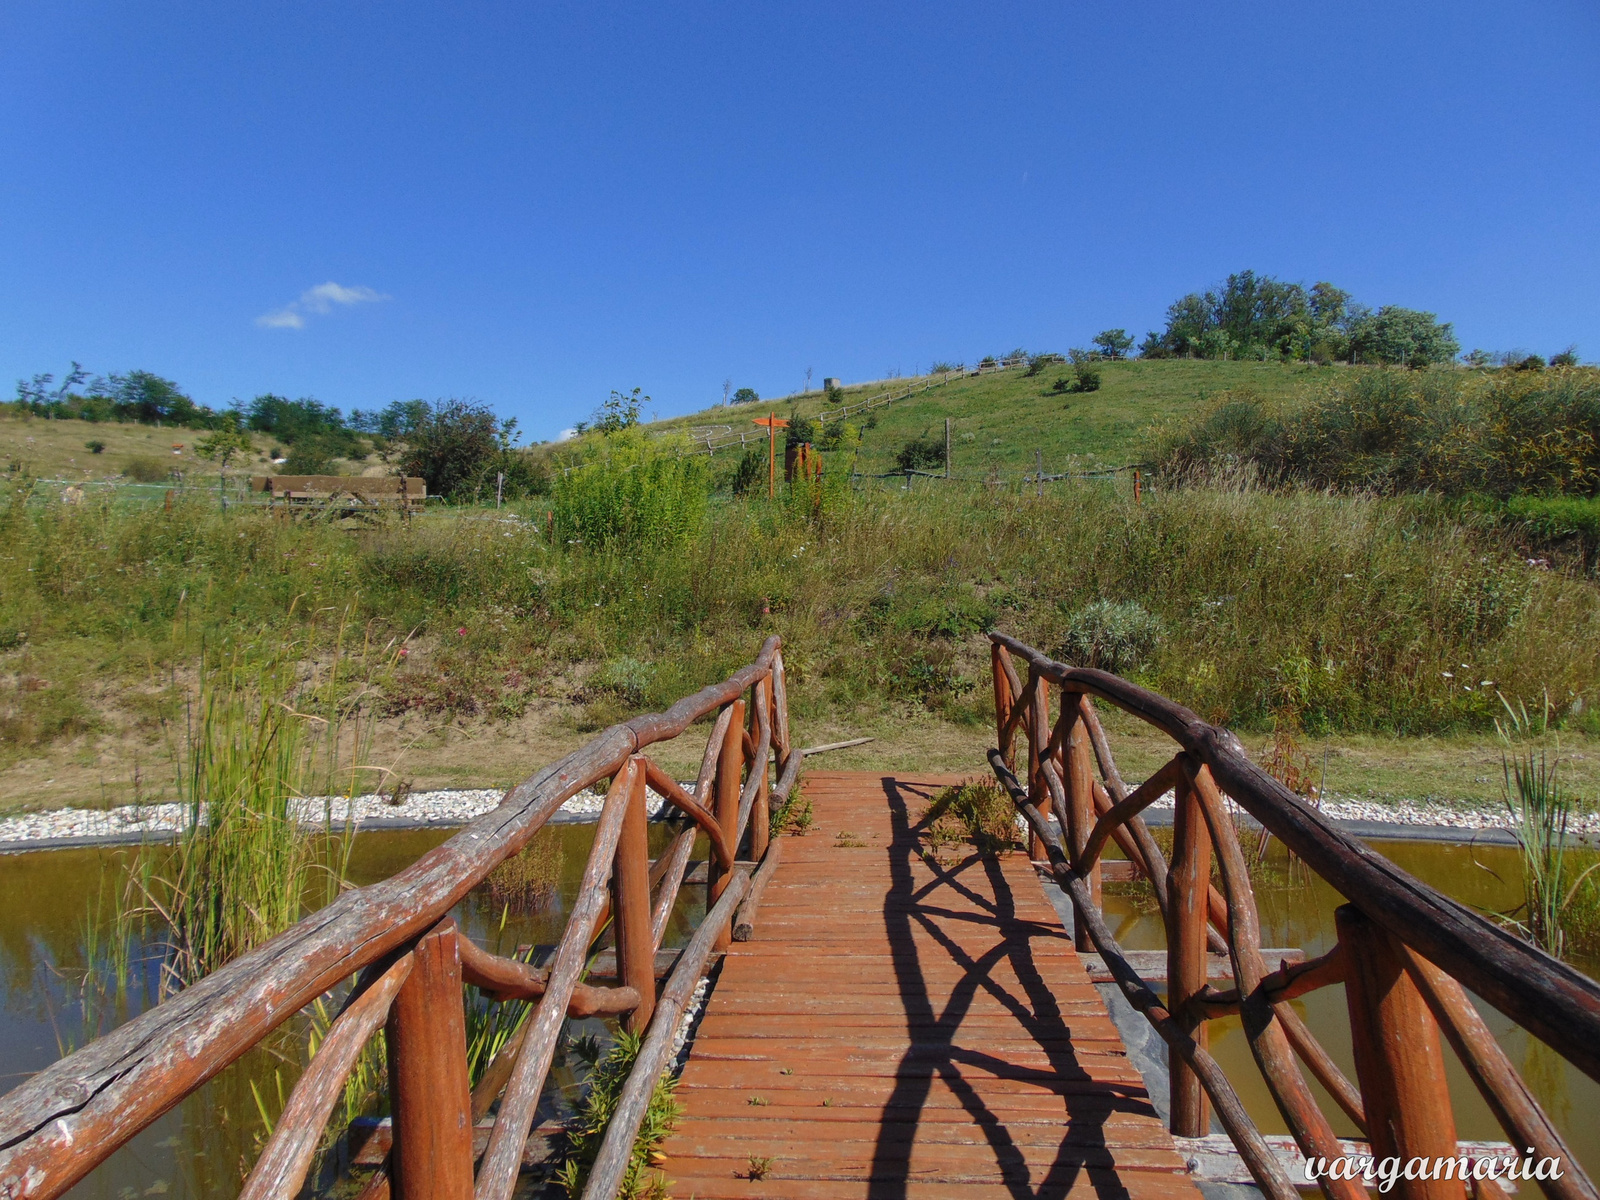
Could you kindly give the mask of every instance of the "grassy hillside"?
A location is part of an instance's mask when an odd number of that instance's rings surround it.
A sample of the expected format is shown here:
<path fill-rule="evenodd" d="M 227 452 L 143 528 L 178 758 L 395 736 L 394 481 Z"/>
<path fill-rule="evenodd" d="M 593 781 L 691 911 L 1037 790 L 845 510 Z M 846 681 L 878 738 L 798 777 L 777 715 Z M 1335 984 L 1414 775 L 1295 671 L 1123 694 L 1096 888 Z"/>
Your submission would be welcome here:
<path fill-rule="evenodd" d="M 216 464 L 200 458 L 193 449 L 209 431 L 166 426 L 0 415 L 0 470 L 24 473 L 38 478 L 86 482 L 109 480 L 126 475 L 136 459 L 153 460 L 165 471 L 178 470 L 190 476 L 209 475 L 215 483 Z M 235 459 L 229 469 L 230 476 L 264 472 L 269 466 L 268 452 L 283 445 L 264 433 L 252 433 L 252 455 Z M 335 460 L 331 470 L 340 474 L 387 474 L 392 470 L 374 455 L 363 461 Z M 98 455 L 89 449 L 88 442 L 103 442 L 104 448 Z"/>
<path fill-rule="evenodd" d="M 942 437 L 944 419 L 952 419 L 952 469 L 959 476 L 979 478 L 996 468 L 1008 473 L 1031 471 L 1041 450 L 1047 470 L 1122 465 L 1147 456 L 1150 427 L 1193 414 L 1212 394 L 1244 388 L 1265 399 L 1287 398 L 1316 387 L 1350 368 L 1271 363 L 1188 360 L 1156 360 L 1101 363 L 1101 389 L 1083 394 L 1057 391 L 1057 380 L 1072 381 L 1070 367 L 1059 363 L 1030 377 L 1023 367 L 956 380 L 875 411 L 876 427 L 864 429 L 857 469 L 870 473 L 893 470 L 895 455 L 908 440 L 929 434 Z M 828 410 L 822 391 L 815 391 L 744 406 L 717 407 L 650 426 L 652 431 L 681 432 L 696 426 L 724 425 L 761 433 L 750 421 L 771 411 L 819 417 Z M 845 389 L 846 404 L 933 378 L 856 385 Z M 738 455 L 738 448 L 720 451 L 718 457 Z"/>

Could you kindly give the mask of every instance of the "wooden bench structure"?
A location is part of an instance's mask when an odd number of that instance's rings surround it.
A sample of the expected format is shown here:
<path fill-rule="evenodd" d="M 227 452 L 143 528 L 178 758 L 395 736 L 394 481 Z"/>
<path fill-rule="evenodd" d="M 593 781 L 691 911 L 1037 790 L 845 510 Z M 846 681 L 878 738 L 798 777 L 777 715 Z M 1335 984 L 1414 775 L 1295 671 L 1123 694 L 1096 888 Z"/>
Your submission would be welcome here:
<path fill-rule="evenodd" d="M 1516 1146 L 1562 1162 L 1563 1176 L 1537 1185 L 1557 1200 L 1596 1200 L 1597 1192 L 1467 998 L 1468 988 L 1592 1076 L 1600 1079 L 1600 985 L 1428 887 L 1332 826 L 1250 761 L 1230 735 L 1168 700 L 1104 672 L 1067 667 L 1004 635 L 991 634 L 997 739 L 989 764 L 1030 830 L 1031 851 L 940 866 L 917 854 L 914 823 L 937 780 L 815 774 L 807 788 L 821 826 L 807 839 L 769 835 L 768 812 L 796 787 L 803 756 L 790 737 L 782 650 L 772 637 L 750 665 L 666 710 L 619 724 L 508 792 L 501 805 L 391 879 L 346 893 L 296 926 L 0 1096 L 0 1197 L 53 1199 L 310 1002 L 358 977 L 256 1160 L 243 1200 L 297 1196 L 362 1044 L 385 1028 L 393 1122 L 364 1200 L 510 1200 L 566 1017 L 611 1014 L 644 1036 L 582 1196 L 612 1200 L 627 1173 L 636 1135 L 700 981 L 720 954 L 722 965 L 680 1085 L 688 1113 L 665 1149 L 677 1195 L 970 1197 L 983 1188 L 1012 1195 L 1192 1196 L 1196 1190 L 1172 1138 L 1206 1140 L 1213 1110 L 1257 1186 L 1274 1200 L 1297 1196 L 1297 1185 L 1206 1047 L 1205 1021 L 1238 1012 L 1260 1073 L 1304 1156 L 1344 1154 L 1303 1073 L 1316 1077 L 1381 1157 L 1454 1157 L 1458 1149 L 1442 1061 L 1448 1043 Z M 459 935 L 449 911 L 579 790 L 609 780 L 593 844 L 561 941 L 535 964 L 496 957 Z M 1224 797 L 1238 804 L 1344 896 L 1335 950 L 1268 969 L 1249 875 Z M 1165 997 L 1141 976 L 1100 913 L 1101 854 L 1113 842 L 1150 881 L 1168 932 Z M 1088 950 L 1169 1048 L 1170 1128 L 1162 1128 L 1078 955 Z M 474 1086 L 468 1080 L 461 984 L 535 1007 Z M 1124 785 L 1094 706 L 1115 705 L 1173 738 L 1174 758 L 1136 789 Z M 1345 988 L 1358 1072 L 1347 1080 L 1287 1002 L 1333 983 Z M 699 835 L 709 842 L 706 914 L 685 947 L 663 954 L 662 941 Z M 712 723 L 693 792 L 677 784 L 646 752 L 704 719 Z M 1441 1200 L 1503 1197 L 1493 1179 L 1400 1179 L 1397 1196 Z M 1138 814 L 1166 791 L 1177 794 L 1174 857 L 1167 862 Z M 646 787 L 675 809 L 680 830 L 654 863 L 647 850 Z M 1070 896 L 1075 931 L 1069 939 L 1041 896 L 1037 866 Z M 1361 1181 L 1323 1177 L 1329 1200 L 1358 1200 Z M 1213 984 L 1216 952 L 1227 955 L 1233 985 Z M 606 971 L 593 952 L 607 928 L 614 946 Z"/>
<path fill-rule="evenodd" d="M 421 510 L 427 499 L 426 481 L 420 477 L 386 476 L 281 475 L 251 477 L 250 491 L 266 495 L 270 507 L 285 514 L 316 513 L 342 517 L 364 517 L 387 511 L 398 511 L 405 517 Z"/>

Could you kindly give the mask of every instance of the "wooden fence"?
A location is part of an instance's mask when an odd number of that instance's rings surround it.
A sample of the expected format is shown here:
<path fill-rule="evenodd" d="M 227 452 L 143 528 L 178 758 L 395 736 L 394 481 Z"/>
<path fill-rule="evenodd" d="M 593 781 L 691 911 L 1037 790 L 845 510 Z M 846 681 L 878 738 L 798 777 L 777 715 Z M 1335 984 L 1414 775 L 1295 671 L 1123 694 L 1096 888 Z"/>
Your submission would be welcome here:
<path fill-rule="evenodd" d="M 299 1193 L 332 1110 L 366 1040 L 385 1027 L 391 1093 L 392 1149 L 363 1194 L 366 1199 L 509 1200 L 564 1018 L 570 1015 L 618 1014 L 645 1038 L 583 1195 L 590 1200 L 610 1200 L 624 1177 L 640 1123 L 708 957 L 750 922 L 754 895 L 770 873 L 768 805 L 783 802 L 796 782 L 802 755 L 790 743 L 781 643 L 772 636 L 752 664 L 666 710 L 618 725 L 508 792 L 500 806 L 387 881 L 346 893 L 290 930 L 0 1096 L 0 1197 L 57 1198 L 113 1152 L 317 998 L 358 976 L 338 1016 L 299 1081 L 244 1187 L 242 1200 L 286 1199 Z M 497 865 L 520 850 L 568 798 L 605 777 L 611 779 L 578 896 L 548 971 L 490 954 L 460 935 L 448 912 Z M 473 1088 L 469 1088 L 461 983 L 472 983 L 499 1001 L 528 1000 L 537 1005 Z M 656 961 L 698 831 L 709 837 L 707 914 L 657 990 Z M 642 752 L 716 712 L 693 796 Z M 654 865 L 647 856 L 647 785 L 688 821 Z M 615 937 L 616 987 L 582 983 L 591 947 L 609 921 Z M 474 1127 L 498 1097 L 500 1105 L 474 1178 Z"/>
<path fill-rule="evenodd" d="M 828 409 L 819 414 L 818 420 L 843 420 L 943 386 L 951 380 L 989 374 L 1026 364 L 1027 358 L 1007 358 L 987 362 L 974 367 L 960 367 L 931 376 L 920 377 L 918 381 L 871 396 L 850 404 Z M 733 425 L 690 426 L 688 433 L 692 441 L 711 455 L 722 449 L 766 443 L 767 435 L 749 433 Z M 791 395 L 772 402 L 776 404 L 794 401 Z M 750 405 L 751 411 L 757 409 L 760 405 Z"/>
<path fill-rule="evenodd" d="M 1212 1107 L 1260 1188 L 1274 1200 L 1291 1200 L 1307 1182 L 1290 1178 L 1207 1049 L 1206 1020 L 1237 1013 L 1262 1076 L 1302 1155 L 1332 1160 L 1345 1154 L 1300 1069 L 1308 1069 L 1367 1138 L 1377 1159 L 1458 1159 L 1458 1145 L 1444 1069 L 1442 1034 L 1510 1138 L 1516 1155 L 1559 1159 L 1564 1178 L 1539 1183 L 1547 1195 L 1565 1200 L 1594 1200 L 1598 1194 L 1463 990 L 1475 992 L 1593 1078 L 1600 1078 L 1600 984 L 1418 881 L 1360 842 L 1346 836 L 1250 760 L 1234 737 L 1173 702 L 1101 671 L 1068 667 L 1009 637 L 991 633 L 998 743 L 989 762 L 1032 829 L 1033 858 L 1045 860 L 1074 905 L 1078 947 L 1099 952 L 1124 995 L 1150 1022 L 1169 1048 L 1172 1133 L 1185 1138 L 1207 1135 Z M 1337 911 L 1338 945 L 1314 960 L 1268 969 L 1249 872 L 1224 796 L 1229 797 L 1349 901 Z M 1164 1003 L 1117 943 L 1100 910 L 1101 854 L 1112 840 L 1149 880 L 1167 929 L 1167 997 Z M 1131 793 L 1122 782 L 1093 701 L 1102 699 L 1168 734 L 1179 748 L 1171 760 Z M 1358 1080 L 1346 1077 L 1287 1002 L 1340 981 L 1345 986 Z M 1401 1179 L 1399 1195 L 1437 1200 L 1505 1195 L 1495 1179 Z M 1170 790 L 1176 799 L 1172 862 L 1165 861 L 1139 813 Z M 1367 1194 L 1360 1180 L 1324 1178 L 1320 1187 L 1331 1200 L 1359 1200 Z M 1227 953 L 1235 986 L 1218 989 L 1207 982 L 1208 952 Z M 1028 744 L 1021 772 L 1014 743 L 1019 732 Z M 1011 655 L 1026 662 L 1027 681 L 1021 681 Z M 1051 688 L 1060 698 L 1052 720 Z"/>

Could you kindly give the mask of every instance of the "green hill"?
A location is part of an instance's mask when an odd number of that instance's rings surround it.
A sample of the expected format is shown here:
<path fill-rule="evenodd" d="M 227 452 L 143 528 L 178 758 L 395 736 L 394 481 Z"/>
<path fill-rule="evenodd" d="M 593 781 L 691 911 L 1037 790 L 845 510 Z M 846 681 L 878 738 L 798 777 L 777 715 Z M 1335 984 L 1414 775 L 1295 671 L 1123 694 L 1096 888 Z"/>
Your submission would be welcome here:
<path fill-rule="evenodd" d="M 1290 398 L 1319 385 L 1349 367 L 1275 363 L 1192 360 L 1129 361 L 1098 363 L 1102 381 L 1099 390 L 1083 393 L 1056 390 L 1071 384 L 1073 373 L 1066 363 L 1053 364 L 1030 376 L 1022 366 L 941 383 L 937 376 L 876 382 L 844 388 L 844 402 L 852 406 L 869 397 L 934 384 L 929 390 L 848 419 L 863 430 L 857 469 L 870 474 L 894 469 L 896 455 L 909 439 L 931 435 L 942 439 L 944 419 L 952 421 L 952 471 L 959 476 L 980 477 L 996 469 L 1011 475 L 1033 470 L 1040 452 L 1047 471 L 1113 466 L 1142 461 L 1148 454 L 1151 427 L 1182 418 L 1202 407 L 1210 396 L 1231 389 L 1247 389 L 1264 398 Z M 764 434 L 751 420 L 772 411 L 786 417 L 793 411 L 815 419 L 832 410 L 819 390 L 746 405 L 721 406 L 648 426 L 658 432 L 720 431 L 711 436 L 719 444 L 743 430 L 754 441 Z M 735 446 L 716 450 L 718 458 L 740 453 Z"/>

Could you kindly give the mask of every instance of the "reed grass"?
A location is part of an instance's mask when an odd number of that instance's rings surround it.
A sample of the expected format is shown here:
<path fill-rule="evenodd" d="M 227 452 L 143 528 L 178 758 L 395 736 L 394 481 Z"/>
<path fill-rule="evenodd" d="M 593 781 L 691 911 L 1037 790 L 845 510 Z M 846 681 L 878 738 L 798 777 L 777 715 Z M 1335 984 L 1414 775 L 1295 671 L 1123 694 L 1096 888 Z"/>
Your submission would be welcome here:
<path fill-rule="evenodd" d="M 361 687 L 351 693 L 341 625 L 329 663 L 315 676 L 301 680 L 293 646 L 252 668 L 239 655 L 218 664 L 200 663 L 178 727 L 169 726 L 169 751 L 176 768 L 175 789 L 186 811 L 183 831 L 170 851 L 147 848 L 127 875 L 118 921 L 156 920 L 166 940 L 165 987 L 178 990 L 295 924 L 306 912 L 330 901 L 343 886 L 353 837 L 348 821 L 336 828 L 331 815 L 331 796 L 357 794 L 363 781 L 372 719 Z M 308 800 L 322 796 L 321 826 L 309 828 Z"/>
<path fill-rule="evenodd" d="M 1591 878 L 1600 861 L 1582 870 L 1568 828 L 1577 803 L 1560 776 L 1559 739 L 1551 751 L 1525 740 L 1549 735 L 1549 704 L 1530 715 L 1525 704 L 1505 702 L 1505 719 L 1498 727 L 1506 748 L 1502 754 L 1504 800 L 1521 853 L 1524 902 L 1517 910 L 1504 915 L 1537 946 L 1560 958 L 1568 954 L 1569 928 L 1575 918 L 1588 934 L 1594 905 Z"/>

